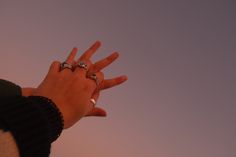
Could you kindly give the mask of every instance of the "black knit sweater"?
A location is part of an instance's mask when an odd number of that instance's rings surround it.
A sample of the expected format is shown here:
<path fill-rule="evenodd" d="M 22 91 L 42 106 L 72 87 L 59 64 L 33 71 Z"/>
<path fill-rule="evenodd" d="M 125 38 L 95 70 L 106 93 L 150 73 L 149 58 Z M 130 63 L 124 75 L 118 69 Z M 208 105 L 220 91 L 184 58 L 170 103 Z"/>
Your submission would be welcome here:
<path fill-rule="evenodd" d="M 0 129 L 11 132 L 17 144 L 19 151 L 21 157 L 49 157 L 50 151 L 51 143 L 56 140 L 62 131 L 63 127 L 63 119 L 61 114 L 59 110 L 56 106 L 50 99 L 43 97 L 35 96 L 25 97 L 21 96 L 21 88 L 18 86 L 8 81 L 0 80 Z"/>

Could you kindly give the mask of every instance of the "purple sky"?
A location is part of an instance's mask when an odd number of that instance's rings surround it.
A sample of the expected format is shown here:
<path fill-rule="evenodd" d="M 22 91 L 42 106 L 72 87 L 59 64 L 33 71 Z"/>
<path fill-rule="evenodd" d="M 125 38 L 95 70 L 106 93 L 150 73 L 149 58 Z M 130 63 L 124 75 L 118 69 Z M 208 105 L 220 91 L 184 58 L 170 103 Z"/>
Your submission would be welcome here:
<path fill-rule="evenodd" d="M 57 60 L 63 61 L 73 47 L 77 46 L 80 50 L 80 54 L 96 40 L 102 40 L 103 46 L 94 57 L 94 61 L 102 58 L 114 51 L 120 52 L 120 59 L 104 71 L 107 79 L 124 73 L 129 76 L 129 80 L 123 85 L 103 92 L 97 105 L 106 108 L 108 114 L 108 118 L 84 118 L 73 127 L 63 132 L 62 136 L 53 145 L 51 157 L 71 157 L 78 156 L 89 157 L 93 156 L 102 157 L 236 157 L 236 151 L 236 65 L 236 2 L 232 0 L 119 0 L 42 0 L 38 1 L 26 0 L 0 0 L 0 18 L 1 22 L 0 29 L 1 78 L 8 79 L 22 86 L 37 86 L 43 79 L 51 62 Z"/>

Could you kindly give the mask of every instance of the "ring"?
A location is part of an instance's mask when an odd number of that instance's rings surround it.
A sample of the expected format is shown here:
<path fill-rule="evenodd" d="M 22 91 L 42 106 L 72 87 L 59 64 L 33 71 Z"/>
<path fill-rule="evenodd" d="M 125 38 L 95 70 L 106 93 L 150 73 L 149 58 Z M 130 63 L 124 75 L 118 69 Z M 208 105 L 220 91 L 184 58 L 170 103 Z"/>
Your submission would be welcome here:
<path fill-rule="evenodd" d="M 73 70 L 73 66 L 70 64 L 66 62 L 63 62 L 62 64 L 61 62 L 60 69 L 63 70 L 66 68 L 72 70 Z"/>
<path fill-rule="evenodd" d="M 90 99 L 90 100 L 92 103 L 94 107 L 96 104 L 96 103 L 95 99 Z"/>
<path fill-rule="evenodd" d="M 88 76 L 88 77 L 93 80 L 95 81 L 97 86 L 99 85 L 99 81 L 97 75 L 94 73 Z"/>
<path fill-rule="evenodd" d="M 86 70 L 88 70 L 88 67 L 86 63 L 82 61 L 80 61 L 75 65 L 78 67 L 82 68 Z"/>

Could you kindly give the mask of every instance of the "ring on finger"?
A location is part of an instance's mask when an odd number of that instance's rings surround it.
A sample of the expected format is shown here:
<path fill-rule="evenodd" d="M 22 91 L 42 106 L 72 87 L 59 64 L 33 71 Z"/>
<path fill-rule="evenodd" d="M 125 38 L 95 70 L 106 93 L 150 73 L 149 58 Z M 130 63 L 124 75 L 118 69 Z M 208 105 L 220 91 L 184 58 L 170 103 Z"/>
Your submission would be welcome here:
<path fill-rule="evenodd" d="M 70 64 L 66 62 L 64 62 L 60 64 L 60 69 L 63 70 L 67 68 L 68 69 L 73 70 L 73 66 Z"/>
<path fill-rule="evenodd" d="M 96 100 L 92 98 L 89 100 L 92 102 L 93 106 L 96 106 Z"/>
<path fill-rule="evenodd" d="M 87 77 L 95 81 L 97 86 L 99 85 L 99 80 L 96 74 L 94 73 L 93 73 Z"/>
<path fill-rule="evenodd" d="M 81 61 L 78 61 L 76 65 L 76 67 L 82 68 L 86 70 L 87 71 L 88 70 L 88 66 L 85 62 Z"/>

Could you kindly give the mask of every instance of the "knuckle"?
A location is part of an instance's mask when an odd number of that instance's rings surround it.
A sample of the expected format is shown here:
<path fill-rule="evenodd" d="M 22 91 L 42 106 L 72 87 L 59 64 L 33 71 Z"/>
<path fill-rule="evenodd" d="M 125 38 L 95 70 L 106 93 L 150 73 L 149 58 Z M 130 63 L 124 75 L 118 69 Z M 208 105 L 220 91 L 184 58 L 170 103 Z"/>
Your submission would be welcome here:
<path fill-rule="evenodd" d="M 59 64 L 60 66 L 60 62 L 58 61 L 53 61 L 51 64 L 50 68 L 52 69 L 58 66 Z"/>
<path fill-rule="evenodd" d="M 58 72 L 58 70 L 60 66 L 60 62 L 58 61 L 53 61 L 50 66 L 49 69 L 49 73 L 52 73 L 50 74 Z"/>
<path fill-rule="evenodd" d="M 60 64 L 60 62 L 58 61 L 53 61 L 53 63 L 51 63 L 55 66 L 61 65 Z"/>

